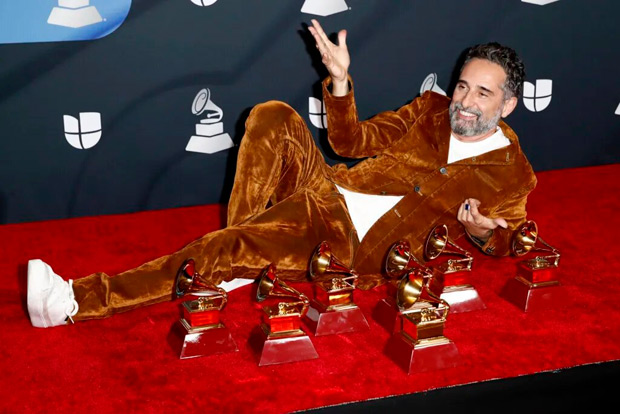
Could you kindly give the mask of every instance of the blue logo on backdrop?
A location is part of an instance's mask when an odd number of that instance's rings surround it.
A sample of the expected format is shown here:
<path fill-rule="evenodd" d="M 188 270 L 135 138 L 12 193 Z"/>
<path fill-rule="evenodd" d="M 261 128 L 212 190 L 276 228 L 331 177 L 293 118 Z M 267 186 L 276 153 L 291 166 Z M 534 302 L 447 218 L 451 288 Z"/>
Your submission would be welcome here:
<path fill-rule="evenodd" d="M 128 14 L 131 4 L 131 0 L 18 0 L 10 1 L 2 0 L 0 4 L 0 43 L 22 43 L 91 40 L 104 37 L 115 31 L 124 21 Z"/>

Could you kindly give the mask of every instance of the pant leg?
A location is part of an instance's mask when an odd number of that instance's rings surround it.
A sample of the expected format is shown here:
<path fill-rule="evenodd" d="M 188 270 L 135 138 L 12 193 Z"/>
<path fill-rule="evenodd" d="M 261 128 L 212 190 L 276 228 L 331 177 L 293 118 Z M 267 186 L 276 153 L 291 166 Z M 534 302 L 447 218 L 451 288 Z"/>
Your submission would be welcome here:
<path fill-rule="evenodd" d="M 100 272 L 74 282 L 74 290 L 80 309 L 74 320 L 101 318 L 142 306 L 171 299 L 176 272 L 184 260 L 191 257 L 197 261 L 197 271 L 214 283 L 239 277 L 256 278 L 267 264 L 274 263 L 278 270 L 278 275 L 285 280 L 302 280 L 306 278 L 307 264 L 314 247 L 324 239 L 331 243 L 334 253 L 345 262 L 352 261 L 354 233 L 343 199 L 326 177 L 330 172 L 300 116 L 284 103 L 271 102 L 254 108 L 247 122 L 248 127 L 240 150 L 236 179 L 231 198 L 231 210 L 228 227 L 208 234 L 178 251 L 112 277 Z M 259 121 L 261 117 L 267 118 L 264 124 Z M 273 205 L 266 209 L 269 199 Z"/>
<path fill-rule="evenodd" d="M 333 185 L 327 178 L 331 175 L 331 170 L 326 163 L 303 119 L 288 105 L 282 102 L 272 101 L 255 106 L 246 121 L 246 131 L 241 144 L 237 162 L 237 170 L 228 208 L 228 226 L 238 224 L 264 211 L 269 202 L 274 205 L 302 188 L 309 189 L 319 192 L 327 192 L 335 190 Z"/>

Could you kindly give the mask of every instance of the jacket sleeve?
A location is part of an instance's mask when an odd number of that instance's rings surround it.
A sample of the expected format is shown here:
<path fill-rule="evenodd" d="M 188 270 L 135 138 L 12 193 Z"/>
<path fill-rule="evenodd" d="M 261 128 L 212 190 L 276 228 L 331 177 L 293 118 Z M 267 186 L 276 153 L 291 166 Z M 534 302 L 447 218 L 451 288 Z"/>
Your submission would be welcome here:
<path fill-rule="evenodd" d="M 526 204 L 529 193 L 535 188 L 537 181 L 533 173 L 532 173 L 530 181 L 525 185 L 514 196 L 509 198 L 498 206 L 488 217 L 495 218 L 500 217 L 505 219 L 508 225 L 506 229 L 498 226 L 493 232 L 491 236 L 483 245 L 468 233 L 469 238 L 486 254 L 496 256 L 506 256 L 511 254 L 511 249 L 512 239 L 515 232 L 526 220 Z"/>
<path fill-rule="evenodd" d="M 338 155 L 351 158 L 359 158 L 370 157 L 378 154 L 402 138 L 425 110 L 426 105 L 431 92 L 425 93 L 422 97 L 415 99 L 410 103 L 395 111 L 389 111 L 381 113 L 366 121 L 360 122 L 354 96 L 353 83 L 349 77 L 350 90 L 347 95 L 340 97 L 333 96 L 330 91 L 331 79 L 329 77 L 323 81 L 323 98 L 326 106 L 328 130 L 328 139 L 333 149 Z"/>

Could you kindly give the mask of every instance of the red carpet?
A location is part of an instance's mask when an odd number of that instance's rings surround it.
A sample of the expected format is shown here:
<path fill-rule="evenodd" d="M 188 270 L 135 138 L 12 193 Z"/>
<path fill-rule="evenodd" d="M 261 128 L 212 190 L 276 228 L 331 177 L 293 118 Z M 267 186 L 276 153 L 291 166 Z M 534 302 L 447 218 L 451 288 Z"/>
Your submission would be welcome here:
<path fill-rule="evenodd" d="M 2 372 L 0 383 L 0 411 L 17 412 L 165 412 L 198 409 L 210 412 L 286 412 L 552 370 L 620 358 L 620 310 L 616 303 L 620 295 L 620 249 L 614 236 L 620 228 L 620 164 L 539 173 L 539 185 L 530 199 L 528 217 L 538 223 L 541 237 L 562 251 L 559 273 L 568 299 L 565 305 L 553 310 L 525 314 L 497 294 L 516 270 L 514 258 L 496 259 L 475 253 L 473 280 L 488 309 L 449 316 L 445 334 L 457 344 L 462 363 L 454 368 L 408 376 L 381 352 L 389 336 L 370 316 L 375 303 L 384 295 L 383 289 L 358 293 L 357 301 L 370 322 L 370 332 L 312 338 L 320 359 L 269 367 L 257 367 L 257 357 L 247 342 L 260 319 L 259 309 L 251 300 L 251 285 L 231 293 L 223 317 L 240 349 L 237 353 L 180 361 L 167 342 L 168 331 L 179 315 L 179 302 L 156 305 L 103 320 L 49 329 L 32 329 L 25 310 L 25 271 L 28 258 L 42 258 L 67 279 L 101 270 L 112 274 L 173 250 L 199 236 L 220 226 L 221 207 L 207 206 L 142 213 L 0 226 L 2 244 L 0 301 Z M 310 294 L 310 284 L 294 284 L 298 288 Z M 459 244 L 473 250 L 463 239 Z"/>

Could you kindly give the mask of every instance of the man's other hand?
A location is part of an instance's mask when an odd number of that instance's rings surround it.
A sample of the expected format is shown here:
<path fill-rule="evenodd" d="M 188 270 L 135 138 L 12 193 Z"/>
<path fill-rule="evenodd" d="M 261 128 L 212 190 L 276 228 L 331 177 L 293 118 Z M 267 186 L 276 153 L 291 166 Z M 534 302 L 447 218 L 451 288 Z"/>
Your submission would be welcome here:
<path fill-rule="evenodd" d="M 341 30 L 338 34 L 338 46 L 331 42 L 316 19 L 311 19 L 312 25 L 308 27 L 315 40 L 317 48 L 321 55 L 323 63 L 327 69 L 332 79 L 332 94 L 335 96 L 344 96 L 349 92 L 348 77 L 348 70 L 350 63 L 350 57 L 346 43 L 346 30 Z"/>
<path fill-rule="evenodd" d="M 478 199 L 468 198 L 460 206 L 457 215 L 458 221 L 463 224 L 467 232 L 472 236 L 476 237 L 482 241 L 486 242 L 492 234 L 492 231 L 499 226 L 505 228 L 508 226 L 506 221 L 502 218 L 489 218 L 481 214 L 478 209 L 481 203 Z"/>

